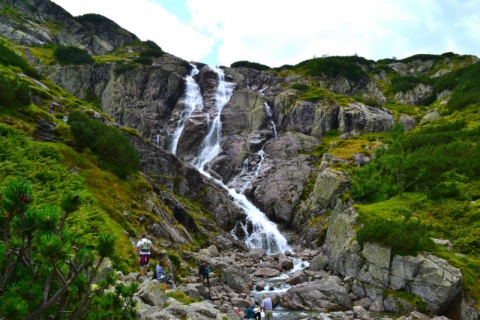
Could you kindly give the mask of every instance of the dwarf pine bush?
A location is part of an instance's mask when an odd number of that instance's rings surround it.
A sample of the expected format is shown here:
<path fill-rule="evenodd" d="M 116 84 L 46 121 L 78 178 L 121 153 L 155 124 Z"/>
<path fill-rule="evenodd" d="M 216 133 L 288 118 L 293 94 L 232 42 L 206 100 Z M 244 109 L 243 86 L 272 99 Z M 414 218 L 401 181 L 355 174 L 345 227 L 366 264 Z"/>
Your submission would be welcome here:
<path fill-rule="evenodd" d="M 136 283 L 130 287 L 120 286 L 111 293 L 110 287 L 115 286 L 116 276 L 113 272 L 94 284 L 94 280 L 104 259 L 112 256 L 114 251 L 115 237 L 111 235 L 100 235 L 96 248 L 89 247 L 79 239 L 71 237 L 66 231 L 66 219 L 78 210 L 82 204 L 82 196 L 71 191 L 61 199 L 60 206 L 40 204 L 31 206 L 35 203 L 30 182 L 22 179 L 11 179 L 0 193 L 0 274 L 0 314 L 7 319 L 35 319 L 42 318 L 71 319 L 134 319 L 136 315 L 135 304 L 132 298 L 137 289 Z"/>
<path fill-rule="evenodd" d="M 136 173 L 140 168 L 140 164 L 139 155 L 127 136 L 114 128 L 109 126 L 98 120 L 89 118 L 86 114 L 76 111 L 70 115 L 68 121 L 76 141 L 81 148 L 88 148 L 99 157 L 102 162 L 103 167 L 109 170 L 124 179 L 128 174 Z"/>

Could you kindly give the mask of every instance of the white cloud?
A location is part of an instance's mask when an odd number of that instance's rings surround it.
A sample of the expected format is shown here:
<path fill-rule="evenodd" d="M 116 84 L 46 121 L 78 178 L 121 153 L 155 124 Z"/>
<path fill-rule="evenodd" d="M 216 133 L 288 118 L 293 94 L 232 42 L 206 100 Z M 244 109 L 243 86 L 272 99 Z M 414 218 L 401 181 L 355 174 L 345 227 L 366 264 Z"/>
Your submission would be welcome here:
<path fill-rule="evenodd" d="M 122 27 L 135 34 L 142 40 L 152 40 L 158 44 L 163 50 L 187 60 L 194 60 L 201 56 L 205 56 L 210 50 L 214 42 L 211 38 L 196 31 L 182 23 L 173 15 L 155 3 L 147 0 L 80 0 L 52 0 L 56 3 L 75 16 L 90 13 L 95 13 L 100 14 L 114 21 Z"/>
<path fill-rule="evenodd" d="M 394 57 L 403 58 L 416 53 L 439 54 L 450 50 L 462 54 L 479 54 L 480 40 L 477 36 L 480 32 L 480 7 L 477 0 L 464 1 L 450 0 L 371 0 L 367 1 L 349 0 L 324 1 L 300 0 L 293 1 L 257 0 L 230 1 L 226 0 L 185 0 L 191 16 L 191 21 L 181 21 L 153 1 L 143 0 L 53 0 L 75 15 L 90 12 L 104 15 L 138 36 L 143 40 L 153 40 L 166 51 L 187 60 L 203 61 L 215 44 L 218 49 L 218 64 L 229 65 L 239 59 L 262 63 L 274 67 L 286 64 L 295 64 L 315 56 L 330 55 L 358 55 L 375 60 Z"/>

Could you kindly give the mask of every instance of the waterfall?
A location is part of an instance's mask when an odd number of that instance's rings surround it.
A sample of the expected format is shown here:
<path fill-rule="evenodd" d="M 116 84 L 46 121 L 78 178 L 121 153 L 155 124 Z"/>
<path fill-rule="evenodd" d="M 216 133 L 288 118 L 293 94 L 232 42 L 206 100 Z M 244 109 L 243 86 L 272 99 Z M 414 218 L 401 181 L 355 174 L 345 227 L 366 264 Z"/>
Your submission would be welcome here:
<path fill-rule="evenodd" d="M 286 239 L 279 231 L 275 223 L 269 220 L 266 215 L 251 203 L 243 193 L 248 186 L 258 173 L 263 161 L 263 148 L 259 154 L 261 159 L 255 168 L 254 174 L 252 176 L 241 189 L 240 193 L 233 188 L 229 188 L 221 181 L 211 177 L 205 167 L 220 152 L 221 132 L 221 124 L 220 117 L 224 106 L 230 100 L 234 87 L 234 83 L 226 83 L 223 70 L 219 68 L 212 68 L 218 74 L 218 84 L 215 96 L 215 105 L 217 114 L 213 120 L 209 124 L 209 131 L 202 144 L 200 153 L 191 163 L 200 171 L 222 187 L 226 189 L 233 200 L 247 215 L 247 223 L 238 223 L 231 234 L 235 237 L 235 228 L 242 228 L 245 235 L 244 243 L 249 247 L 254 248 L 260 247 L 265 249 L 268 254 L 282 252 L 291 249 L 288 245 Z M 248 170 L 248 160 L 245 161 L 243 170 Z"/>
<path fill-rule="evenodd" d="M 277 132 L 275 124 L 273 120 L 271 109 L 267 103 L 266 101 L 264 104 L 264 108 L 266 112 L 270 119 L 271 125 L 272 123 L 272 128 L 274 135 L 275 139 L 277 136 Z"/>
<path fill-rule="evenodd" d="M 196 66 L 192 64 L 189 64 L 193 67 L 190 73 L 186 78 L 186 87 L 185 92 L 184 107 L 180 114 L 176 129 L 172 137 L 172 143 L 170 149 L 173 154 L 176 154 L 179 139 L 184 129 L 185 123 L 195 109 L 202 110 L 203 108 L 203 102 L 201 93 L 199 87 L 194 78 L 199 72 Z"/>
<path fill-rule="evenodd" d="M 209 131 L 202 144 L 201 151 L 199 155 L 192 161 L 193 165 L 203 171 L 205 165 L 213 159 L 220 151 L 220 145 L 222 124 L 220 119 L 223 108 L 230 99 L 233 93 L 234 85 L 233 83 L 227 83 L 222 69 L 216 67 L 212 69 L 218 74 L 218 83 L 215 95 L 215 103 L 216 115 L 209 125 Z"/>

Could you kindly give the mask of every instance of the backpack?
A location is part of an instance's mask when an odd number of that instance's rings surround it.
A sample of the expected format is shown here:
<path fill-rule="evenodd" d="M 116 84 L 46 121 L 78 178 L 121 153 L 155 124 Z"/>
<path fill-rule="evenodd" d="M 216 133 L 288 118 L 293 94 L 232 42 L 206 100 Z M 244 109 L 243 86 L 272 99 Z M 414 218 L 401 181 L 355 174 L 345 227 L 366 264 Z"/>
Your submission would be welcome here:
<path fill-rule="evenodd" d="M 147 240 L 145 241 L 143 241 L 140 248 L 141 251 L 146 251 L 144 252 L 150 251 L 150 248 L 151 244 L 150 240 L 145 239 Z"/>
<path fill-rule="evenodd" d="M 199 267 L 199 274 L 204 274 L 205 270 L 205 266 L 202 264 L 200 264 Z"/>
<path fill-rule="evenodd" d="M 155 269 L 154 267 L 152 280 L 156 280 L 157 278 L 156 267 Z"/>

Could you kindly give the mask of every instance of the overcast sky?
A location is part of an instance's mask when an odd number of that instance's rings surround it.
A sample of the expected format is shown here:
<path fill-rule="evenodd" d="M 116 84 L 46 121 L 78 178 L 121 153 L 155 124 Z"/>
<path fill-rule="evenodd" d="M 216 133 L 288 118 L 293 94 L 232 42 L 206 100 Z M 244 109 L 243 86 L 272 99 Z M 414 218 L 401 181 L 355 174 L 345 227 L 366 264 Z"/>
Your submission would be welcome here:
<path fill-rule="evenodd" d="M 401 59 L 418 53 L 439 54 L 450 51 L 460 54 L 471 54 L 480 56 L 480 0 L 314 0 L 91 0 L 52 0 L 75 16 L 87 13 L 96 13 L 105 16 L 136 35 L 142 40 L 153 40 L 165 51 L 186 60 L 228 66 L 235 61 L 246 60 L 276 67 L 286 64 L 294 65 L 302 61 L 316 57 L 340 55 L 356 55 L 375 60 L 394 57 Z"/>

